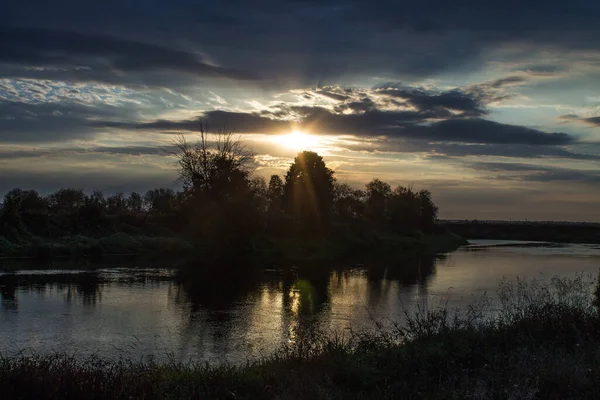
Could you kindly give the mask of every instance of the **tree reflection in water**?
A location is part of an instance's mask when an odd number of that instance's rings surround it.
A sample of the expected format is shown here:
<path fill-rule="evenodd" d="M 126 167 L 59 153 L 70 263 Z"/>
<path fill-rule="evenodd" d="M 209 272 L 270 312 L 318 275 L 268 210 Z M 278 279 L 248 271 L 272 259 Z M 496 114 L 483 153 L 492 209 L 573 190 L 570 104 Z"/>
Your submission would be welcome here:
<path fill-rule="evenodd" d="M 18 310 L 18 291 L 22 291 L 25 293 L 32 292 L 41 295 L 49 295 L 55 293 L 61 294 L 66 302 L 70 302 L 75 299 L 80 298 L 85 306 L 93 306 L 102 300 L 102 292 L 101 287 L 107 283 L 105 279 L 101 278 L 96 272 L 87 272 L 83 273 L 55 273 L 33 274 L 5 274 L 0 276 L 0 293 L 3 310 Z"/>
<path fill-rule="evenodd" d="M 435 270 L 435 257 L 407 257 L 391 262 L 374 262 L 354 268 L 331 268 L 331 266 L 315 265 L 300 269 L 261 271 L 252 270 L 230 275 L 219 272 L 205 273 L 180 273 L 170 295 L 177 307 L 187 310 L 181 333 L 184 344 L 182 354 L 197 351 L 209 353 L 225 352 L 237 343 L 246 341 L 249 347 L 257 336 L 266 341 L 288 342 L 297 340 L 299 335 L 329 326 L 331 318 L 339 318 L 339 315 L 332 315 L 332 304 L 362 300 L 354 298 L 352 293 L 347 293 L 353 281 L 363 293 L 366 307 L 371 308 L 385 303 L 401 288 L 405 291 L 419 291 L 419 295 L 426 295 L 426 283 Z"/>

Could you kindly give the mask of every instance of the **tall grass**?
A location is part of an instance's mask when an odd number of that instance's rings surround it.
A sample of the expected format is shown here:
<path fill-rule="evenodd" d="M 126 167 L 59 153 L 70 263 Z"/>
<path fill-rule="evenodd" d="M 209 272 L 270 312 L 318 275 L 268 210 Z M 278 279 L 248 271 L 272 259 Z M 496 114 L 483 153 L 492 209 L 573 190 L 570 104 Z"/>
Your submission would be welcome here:
<path fill-rule="evenodd" d="M 394 330 L 363 334 L 331 335 L 317 330 L 297 331 L 292 342 L 273 355 L 238 366 L 213 366 L 206 364 L 158 363 L 151 361 L 107 361 L 95 357 L 84 360 L 65 355 L 4 358 L 0 360 L 0 392 L 4 398 L 166 398 L 281 399 L 391 398 L 508 399 L 596 398 L 600 380 L 600 315 L 594 305 L 592 281 L 583 277 L 572 279 L 553 278 L 549 283 L 523 280 L 503 282 L 500 286 L 496 313 L 490 316 L 480 307 L 473 307 L 465 312 L 452 312 L 445 307 L 408 314 L 405 323 L 396 325 Z"/>

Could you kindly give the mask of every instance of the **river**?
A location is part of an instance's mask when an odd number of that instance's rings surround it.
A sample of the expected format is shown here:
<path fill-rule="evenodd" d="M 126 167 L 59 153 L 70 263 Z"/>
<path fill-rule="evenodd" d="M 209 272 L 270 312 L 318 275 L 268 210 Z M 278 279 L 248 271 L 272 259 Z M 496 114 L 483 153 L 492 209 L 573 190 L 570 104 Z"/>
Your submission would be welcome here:
<path fill-rule="evenodd" d="M 151 269 L 128 265 L 102 266 L 92 270 L 24 270 L 0 274 L 0 356 L 10 356 L 17 353 L 40 354 L 57 351 L 72 353 L 79 357 L 95 354 L 105 358 L 135 358 L 152 356 L 159 360 L 224 362 L 237 363 L 274 352 L 283 344 L 292 341 L 301 329 L 312 325 L 326 332 L 366 331 L 378 324 L 385 330 L 395 321 L 401 321 L 405 312 L 445 305 L 449 307 L 463 309 L 481 299 L 483 295 L 493 298 L 502 279 L 524 278 L 546 280 L 556 275 L 573 278 L 579 274 L 595 278 L 600 266 L 600 245 L 569 244 L 565 245 L 510 241 L 479 241 L 451 253 L 427 258 L 409 258 L 400 265 L 369 267 L 358 265 L 340 269 L 325 269 L 310 274 L 267 270 L 256 279 L 182 281 L 172 269 Z"/>

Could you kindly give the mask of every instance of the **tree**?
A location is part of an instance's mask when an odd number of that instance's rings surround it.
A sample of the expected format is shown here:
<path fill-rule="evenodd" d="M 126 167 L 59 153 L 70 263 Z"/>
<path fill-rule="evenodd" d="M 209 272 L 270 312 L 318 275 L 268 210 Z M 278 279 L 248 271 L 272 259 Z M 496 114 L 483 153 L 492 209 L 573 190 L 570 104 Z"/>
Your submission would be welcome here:
<path fill-rule="evenodd" d="M 268 189 L 269 212 L 273 213 L 280 212 L 282 209 L 283 204 L 284 188 L 284 184 L 282 180 L 279 175 L 272 175 L 269 182 Z"/>
<path fill-rule="evenodd" d="M 266 194 L 266 184 L 262 178 L 252 178 L 248 167 L 255 154 L 245 147 L 240 140 L 236 139 L 231 131 L 223 130 L 213 135 L 209 135 L 206 125 L 200 125 L 199 140 L 195 143 L 188 143 L 183 135 L 176 143 L 179 151 L 175 153 L 179 166 L 179 179 L 184 183 L 184 190 L 187 194 L 186 211 L 190 228 L 195 235 L 204 239 L 204 246 L 211 241 L 218 241 L 220 247 L 227 247 L 226 243 L 230 243 L 230 247 L 238 250 L 250 244 L 248 240 L 252 233 L 263 228 L 260 217 L 267 207 Z"/>
<path fill-rule="evenodd" d="M 127 208 L 130 212 L 139 213 L 143 211 L 143 201 L 142 197 L 139 193 L 135 192 L 131 192 L 129 196 L 126 201 L 127 207 Z"/>
<path fill-rule="evenodd" d="M 429 190 L 423 189 L 418 194 L 420 217 L 420 228 L 425 231 L 431 231 L 433 228 L 438 215 L 438 208 L 433 201 L 431 193 Z"/>
<path fill-rule="evenodd" d="M 404 232 L 410 232 L 419 229 L 420 207 L 417 195 L 411 188 L 400 186 L 398 186 L 394 191 L 390 197 L 388 209 L 390 222 L 395 229 Z"/>
<path fill-rule="evenodd" d="M 268 188 L 266 182 L 264 178 L 260 176 L 254 177 L 249 180 L 249 198 L 253 201 L 253 205 L 260 214 L 265 213 L 268 209 L 269 205 Z"/>
<path fill-rule="evenodd" d="M 159 213 L 169 213 L 173 212 L 175 207 L 176 201 L 176 194 L 172 189 L 158 188 L 156 189 L 148 190 L 144 196 L 144 204 L 145 208 L 152 212 Z"/>
<path fill-rule="evenodd" d="M 50 207 L 53 211 L 66 212 L 71 213 L 75 212 L 85 204 L 85 200 L 86 196 L 82 189 L 64 188 L 59 190 L 55 193 L 48 196 L 48 199 Z"/>
<path fill-rule="evenodd" d="M 253 158 L 255 154 L 245 147 L 240 141 L 235 139 L 232 131 L 221 131 L 209 138 L 208 130 L 206 124 L 200 124 L 199 142 L 189 143 L 182 134 L 176 143 L 178 150 L 175 154 L 178 159 L 179 171 L 179 179 L 183 182 L 185 190 L 213 198 L 231 197 L 248 188 L 249 175 L 248 164 Z"/>
<path fill-rule="evenodd" d="M 40 196 L 38 192 L 34 190 L 24 190 L 16 188 L 10 191 L 5 195 L 2 205 L 2 219 L 5 224 L 14 225 L 20 223 L 22 217 L 30 217 L 34 214 L 45 213 L 47 212 L 48 204 L 47 200 Z"/>
<path fill-rule="evenodd" d="M 391 196 L 392 192 L 390 185 L 378 179 L 374 179 L 366 185 L 366 207 L 368 216 L 375 221 L 382 222 L 386 220 L 388 215 L 388 202 Z"/>
<path fill-rule="evenodd" d="M 107 203 L 102 192 L 100 191 L 95 191 L 90 195 L 85 197 L 84 204 L 79 211 L 80 216 L 88 227 L 97 227 L 101 219 L 106 216 Z"/>
<path fill-rule="evenodd" d="M 285 177 L 284 194 L 284 204 L 287 211 L 296 217 L 296 221 L 302 221 L 306 224 L 321 227 L 329 223 L 333 201 L 333 193 L 334 175 L 333 171 L 326 167 L 322 157 L 312 151 L 303 151 L 296 156 Z"/>
<path fill-rule="evenodd" d="M 334 182 L 334 211 L 337 216 L 344 219 L 362 217 L 365 208 L 364 199 L 366 195 L 365 191 L 354 189 L 346 183 L 342 183 Z"/>
<path fill-rule="evenodd" d="M 118 193 L 106 199 L 107 205 L 107 211 L 111 214 L 119 214 L 127 211 L 127 200 L 122 192 Z"/>
<path fill-rule="evenodd" d="M 390 199 L 389 206 L 389 215 L 390 221 L 396 230 L 407 232 L 418 230 L 427 232 L 433 229 L 437 215 L 438 209 L 432 200 L 430 191 L 424 189 L 418 192 L 414 191 L 410 188 L 398 186 L 394 191 Z"/>

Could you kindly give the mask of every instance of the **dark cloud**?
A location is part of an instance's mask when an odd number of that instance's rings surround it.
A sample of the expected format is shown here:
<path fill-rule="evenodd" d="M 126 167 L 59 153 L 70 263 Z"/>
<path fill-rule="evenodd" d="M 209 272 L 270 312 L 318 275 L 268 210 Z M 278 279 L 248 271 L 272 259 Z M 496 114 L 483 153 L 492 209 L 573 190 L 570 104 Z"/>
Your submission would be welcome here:
<path fill-rule="evenodd" d="M 420 89 L 387 87 L 389 88 L 379 88 L 377 93 L 400 99 L 415 107 L 420 110 L 437 110 L 441 109 L 461 112 L 464 116 L 480 116 L 487 113 L 484 108 L 484 103 L 486 99 L 477 97 L 473 93 L 469 93 L 456 89 L 439 93 Z"/>
<path fill-rule="evenodd" d="M 600 126 L 600 116 L 590 117 L 582 117 L 576 114 L 565 114 L 558 117 L 557 118 L 564 121 L 569 122 L 569 121 L 578 122 L 595 127 L 596 127 Z"/>
<path fill-rule="evenodd" d="M 595 116 L 597 117 L 592 117 L 582 118 L 579 120 L 589 125 L 596 127 L 600 126 L 600 116 Z"/>
<path fill-rule="evenodd" d="M 192 120 L 174 121 L 159 120 L 147 123 L 115 123 L 108 121 L 97 121 L 92 123 L 95 127 L 147 130 L 172 131 L 185 130 L 195 132 L 203 121 L 212 126 L 225 126 L 240 133 L 282 133 L 290 130 L 292 126 L 319 134 L 347 134 L 359 136 L 376 136 L 397 137 L 454 142 L 493 144 L 556 145 L 565 145 L 575 143 L 575 138 L 565 133 L 549 133 L 521 126 L 503 124 L 478 118 L 450 119 L 432 123 L 422 124 L 426 119 L 436 117 L 435 112 L 405 111 L 389 111 L 371 110 L 355 114 L 339 114 L 321 107 L 288 107 L 289 112 L 293 112 L 300 118 L 295 122 L 273 119 L 257 113 L 243 113 L 216 111 L 206 113 L 201 117 Z"/>
<path fill-rule="evenodd" d="M 91 80 L 112 82 L 119 79 L 113 78 L 124 73 L 135 73 L 153 71 L 168 71 L 187 74 L 199 77 L 226 78 L 240 80 L 250 80 L 257 79 L 256 75 L 233 68 L 215 66 L 205 62 L 196 54 L 178 49 L 107 36 L 87 35 L 74 32 L 27 28 L 14 28 L 0 27 L 0 62 L 28 66 L 38 66 L 43 68 L 34 70 L 39 77 L 49 73 L 47 77 L 55 77 L 60 69 L 47 68 L 51 66 L 67 68 L 82 65 L 89 68 L 70 69 L 69 73 L 80 80 L 85 77 Z M 18 75 L 17 70 L 12 70 L 12 75 Z"/>
<path fill-rule="evenodd" d="M 600 173 L 595 170 L 578 170 L 566 168 L 520 163 L 476 162 L 469 166 L 474 169 L 499 173 L 502 174 L 494 178 L 499 179 L 503 179 L 542 182 L 552 182 L 556 181 L 589 183 L 594 184 L 600 183 Z"/>
<path fill-rule="evenodd" d="M 371 141 L 359 143 L 339 143 L 338 147 L 347 149 L 352 151 L 402 153 L 426 153 L 426 158 L 433 160 L 448 160 L 459 161 L 465 157 L 484 157 L 488 156 L 514 158 L 552 158 L 588 161 L 600 161 L 600 155 L 594 154 L 587 154 L 566 149 L 562 147 L 542 145 L 506 144 L 473 144 L 450 142 L 442 142 L 426 140 L 393 138 L 378 138 Z M 586 145 L 577 145 L 576 149 Z"/>
<path fill-rule="evenodd" d="M 574 143 L 575 139 L 565 133 L 548 133 L 522 126 L 503 124 L 479 118 L 486 113 L 486 104 L 496 98 L 495 89 L 482 89 L 486 86 L 503 86 L 492 83 L 464 89 L 438 91 L 415 88 L 395 87 L 388 85 L 369 90 L 333 88 L 317 90 L 311 93 L 325 92 L 342 96 L 333 109 L 317 106 L 280 103 L 262 111 L 252 112 L 238 112 L 218 110 L 205 112 L 197 117 L 183 120 L 158 119 L 150 122 L 141 122 L 142 112 L 133 106 L 100 104 L 86 105 L 75 103 L 45 103 L 3 102 L 0 111 L 0 140 L 5 142 L 62 140 L 93 133 L 94 128 L 168 132 L 197 131 L 203 121 L 215 129 L 230 129 L 240 133 L 261 133 L 274 134 L 287 132 L 294 128 L 302 129 L 320 134 L 354 135 L 361 137 L 376 137 L 403 138 L 447 142 L 490 144 L 518 144 L 534 146 L 556 146 Z"/>
<path fill-rule="evenodd" d="M 520 72 L 525 73 L 532 76 L 545 77 L 549 77 L 559 75 L 564 69 L 563 67 L 556 65 L 530 65 L 519 69 L 515 72 Z"/>
<path fill-rule="evenodd" d="M 156 156 L 171 156 L 173 152 L 177 151 L 177 147 L 174 145 L 156 146 L 103 146 L 79 147 L 65 147 L 43 148 L 15 149 L 4 150 L 0 148 L 0 160 L 34 158 L 52 156 L 88 155 L 97 154 L 143 156 L 147 155 Z"/>
<path fill-rule="evenodd" d="M 328 90 L 325 90 L 317 89 L 316 92 L 318 94 L 334 100 L 340 101 L 344 101 L 350 99 L 350 98 L 351 97 L 346 94 L 333 92 Z"/>
<path fill-rule="evenodd" d="M 450 3 L 438 0 L 426 0 L 407 4 L 384 0 L 373 3 L 356 2 L 357 6 L 348 9 L 355 19 L 384 25 L 390 28 L 400 29 L 409 27 L 422 32 L 436 32 L 454 30 L 464 30 L 478 32 L 485 39 L 495 39 L 534 38 L 539 40 L 555 38 L 560 39 L 560 32 L 564 36 L 566 32 L 584 34 L 596 29 L 599 21 L 600 7 L 596 2 L 588 0 L 576 0 L 569 2 L 557 0 L 529 0 L 525 8 L 520 1 L 484 2 L 476 0 L 461 0 Z M 563 37 L 563 40 L 573 39 Z"/>
<path fill-rule="evenodd" d="M 138 112 L 130 107 L 105 104 L 90 106 L 72 103 L 31 103 L 0 101 L 0 142 L 16 143 L 27 142 L 57 142 L 89 136 L 95 132 L 90 125 L 90 121 L 97 119 L 107 119 L 111 120 L 136 117 Z"/>
<path fill-rule="evenodd" d="M 144 123 L 115 122 L 107 121 L 91 121 L 88 125 L 96 127 L 141 130 L 153 130 L 173 132 L 185 131 L 198 132 L 203 123 L 217 130 L 223 129 L 228 130 L 232 130 L 239 133 L 279 133 L 290 130 L 291 126 L 289 122 L 264 117 L 256 113 L 239 113 L 223 111 L 211 111 L 205 113 L 203 116 L 193 119 L 175 121 L 169 120 L 157 120 L 152 122 Z"/>
<path fill-rule="evenodd" d="M 490 86 L 494 88 L 498 88 L 506 86 L 510 86 L 520 84 L 527 81 L 527 79 L 523 77 L 519 76 L 507 76 L 509 77 L 502 78 L 494 81 L 490 83 Z"/>
<path fill-rule="evenodd" d="M 524 5 L 520 2 L 484 2 L 477 0 L 464 0 L 450 3 L 440 0 L 428 0 L 408 3 L 388 0 L 360 1 L 332 1 L 262 0 L 254 2 L 235 0 L 203 4 L 182 0 L 174 0 L 167 4 L 152 2 L 139 6 L 137 2 L 109 0 L 92 5 L 73 0 L 54 2 L 34 0 L 25 2 L 9 2 L 3 9 L 0 24 L 41 29 L 5 28 L 2 37 L 4 59 L 11 62 L 80 65 L 81 58 L 100 57 L 102 62 L 93 66 L 100 71 L 103 62 L 112 68 L 127 71 L 145 71 L 149 69 L 165 69 L 197 76 L 223 76 L 235 79 L 253 78 L 256 73 L 284 84 L 314 85 L 330 83 L 357 76 L 408 77 L 429 77 L 441 72 L 476 69 L 482 64 L 485 50 L 517 41 L 543 44 L 559 48 L 595 48 L 599 37 L 600 6 L 589 0 L 575 0 L 570 2 L 533 0 Z M 208 54 L 221 68 L 198 56 L 196 50 Z M 527 68 L 532 74 L 548 72 L 535 64 Z M 79 78 L 87 76 L 79 71 Z"/>
<path fill-rule="evenodd" d="M 479 143 L 512 144 L 539 145 L 564 145 L 574 143 L 575 139 L 571 136 L 565 133 L 547 133 L 534 129 L 516 125 L 510 125 L 482 119 L 453 119 L 436 123 L 429 126 L 419 127 L 416 132 L 421 131 L 431 139 Z"/>

